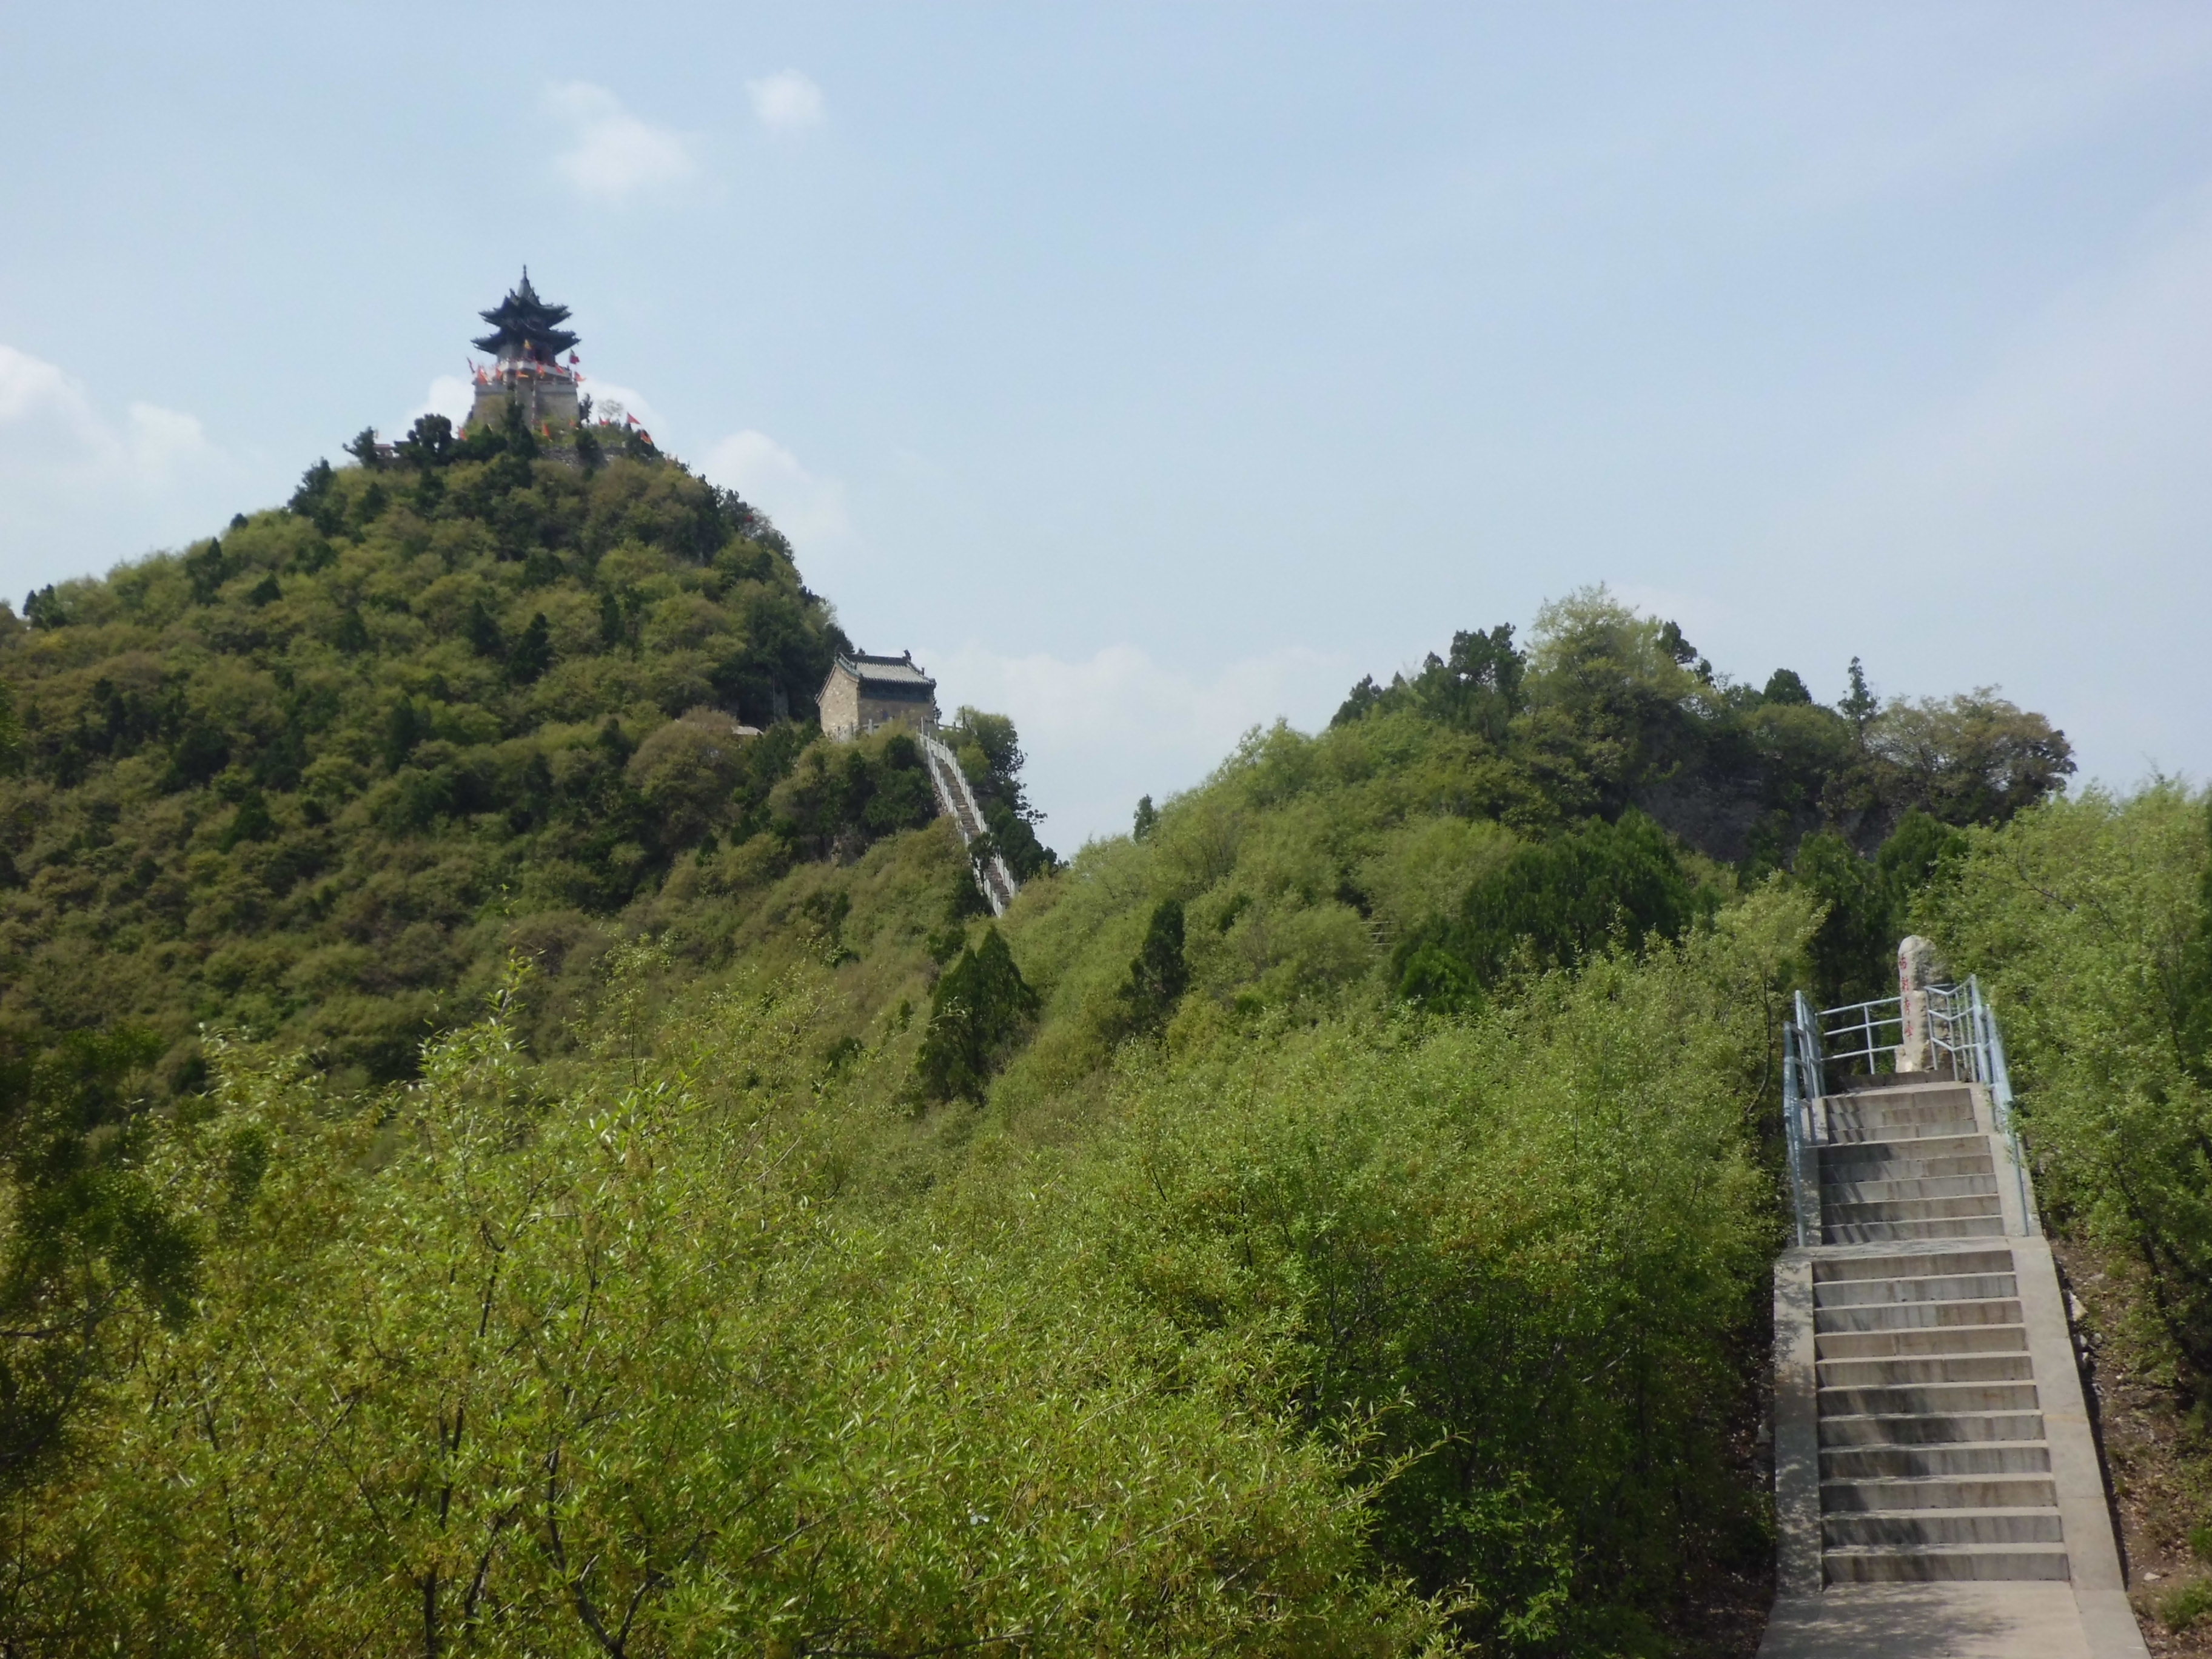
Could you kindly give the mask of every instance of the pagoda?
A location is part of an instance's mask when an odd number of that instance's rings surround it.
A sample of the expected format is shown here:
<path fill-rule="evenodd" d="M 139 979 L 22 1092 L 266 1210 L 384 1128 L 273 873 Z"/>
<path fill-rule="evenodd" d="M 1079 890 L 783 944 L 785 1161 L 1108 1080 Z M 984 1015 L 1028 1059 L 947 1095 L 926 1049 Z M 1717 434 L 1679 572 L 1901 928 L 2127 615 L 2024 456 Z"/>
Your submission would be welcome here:
<path fill-rule="evenodd" d="M 465 429 L 504 422 L 510 405 L 519 405 L 524 422 L 531 430 L 550 434 L 556 428 L 574 428 L 580 419 L 579 374 L 574 350 L 579 336 L 561 325 L 570 316 L 568 307 L 547 304 L 536 293 L 525 266 L 520 284 L 495 307 L 479 313 L 493 331 L 471 341 L 477 349 L 493 355 L 493 364 L 474 368 L 475 398 Z"/>

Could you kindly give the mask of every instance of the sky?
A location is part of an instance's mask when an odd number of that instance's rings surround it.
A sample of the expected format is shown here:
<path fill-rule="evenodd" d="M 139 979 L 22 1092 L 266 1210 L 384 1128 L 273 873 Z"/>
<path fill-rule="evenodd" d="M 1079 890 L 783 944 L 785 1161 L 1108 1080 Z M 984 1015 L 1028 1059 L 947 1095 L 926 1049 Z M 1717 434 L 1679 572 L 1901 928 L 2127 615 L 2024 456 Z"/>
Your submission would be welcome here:
<path fill-rule="evenodd" d="M 526 264 L 541 294 L 571 307 L 590 387 L 638 412 L 663 448 L 769 512 L 865 649 L 914 652 L 958 703 L 1013 715 L 1048 839 L 1065 854 L 1205 775 L 1255 723 L 1322 726 L 1350 686 L 1591 583 L 1674 621 L 1723 672 L 1758 684 L 1783 665 L 1832 700 L 1854 655 L 1887 697 L 1996 686 L 2068 732 L 2087 782 L 2212 775 L 2212 9 L 2199 4 L 1342 4 L 433 6 L 397 3 L 0 8 L 0 94 L 11 145 L 0 179 L 0 596 L 113 567 L 273 503 L 365 424 L 394 434 L 427 408 L 458 412 L 471 334 Z"/>

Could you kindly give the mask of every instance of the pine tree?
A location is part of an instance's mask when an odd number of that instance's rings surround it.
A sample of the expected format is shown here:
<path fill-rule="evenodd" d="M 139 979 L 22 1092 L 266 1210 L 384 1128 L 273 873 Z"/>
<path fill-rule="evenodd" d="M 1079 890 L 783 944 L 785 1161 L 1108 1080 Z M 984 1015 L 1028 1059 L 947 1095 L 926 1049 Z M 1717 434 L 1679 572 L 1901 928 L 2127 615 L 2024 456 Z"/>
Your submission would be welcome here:
<path fill-rule="evenodd" d="M 1039 1010 L 1039 998 L 1022 977 L 1001 935 L 992 927 L 975 950 L 964 950 L 939 980 L 933 995 L 930 1024 L 916 1060 L 916 1081 L 921 1098 L 933 1101 L 966 1099 L 981 1105 L 992 1077 L 1007 1050 Z"/>
<path fill-rule="evenodd" d="M 516 641 L 509 658 L 509 677 L 517 685 L 534 683 L 551 665 L 553 654 L 550 636 L 550 625 L 544 611 L 534 615 L 529 625 Z"/>
<path fill-rule="evenodd" d="M 472 602 L 465 629 L 466 636 L 474 653 L 480 657 L 495 658 L 502 654 L 505 649 L 505 641 L 497 623 L 480 598 Z"/>
<path fill-rule="evenodd" d="M 1867 726 L 1879 711 L 1879 698 L 1872 693 L 1859 659 L 1853 657 L 1849 666 L 1850 692 L 1838 706 L 1838 709 L 1852 724 L 1856 732 L 1863 737 Z"/>
<path fill-rule="evenodd" d="M 1189 972 L 1185 956 L 1185 919 L 1182 903 L 1170 897 L 1154 908 L 1145 938 L 1116 995 L 1118 1024 L 1126 1033 L 1140 1036 L 1155 1035 L 1164 1029 L 1189 985 Z"/>

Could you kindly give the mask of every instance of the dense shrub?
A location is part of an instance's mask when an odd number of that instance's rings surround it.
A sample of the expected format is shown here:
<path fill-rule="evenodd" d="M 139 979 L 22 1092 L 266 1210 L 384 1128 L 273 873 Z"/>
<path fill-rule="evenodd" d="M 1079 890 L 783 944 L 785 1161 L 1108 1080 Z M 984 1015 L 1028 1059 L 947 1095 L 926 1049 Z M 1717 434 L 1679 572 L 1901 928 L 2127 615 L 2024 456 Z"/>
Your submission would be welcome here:
<path fill-rule="evenodd" d="M 1572 965 L 1613 939 L 1636 945 L 1649 937 L 1678 938 L 1694 914 L 1695 895 L 1666 836 L 1651 819 L 1632 811 L 1614 824 L 1595 820 L 1577 830 L 1516 852 L 1503 866 L 1470 886 L 1455 917 L 1439 919 L 1404 941 L 1398 956 L 1401 993 L 1421 1001 L 1457 1004 L 1494 985 L 1516 959 L 1537 968 Z"/>
<path fill-rule="evenodd" d="M 2000 830 L 1970 831 L 1954 878 L 1930 886 L 1922 918 L 1959 971 L 1978 973 L 1999 1006 L 2043 1199 L 2067 1225 L 2136 1263 L 2153 1321 L 2199 1378 L 2212 1376 L 2212 1093 L 2197 1071 L 2191 1041 L 2197 1009 L 2194 969 L 2208 927 L 2202 899 L 2209 867 L 2205 803 L 2175 784 L 2160 783 L 2124 799 L 2095 790 L 2021 814 Z"/>

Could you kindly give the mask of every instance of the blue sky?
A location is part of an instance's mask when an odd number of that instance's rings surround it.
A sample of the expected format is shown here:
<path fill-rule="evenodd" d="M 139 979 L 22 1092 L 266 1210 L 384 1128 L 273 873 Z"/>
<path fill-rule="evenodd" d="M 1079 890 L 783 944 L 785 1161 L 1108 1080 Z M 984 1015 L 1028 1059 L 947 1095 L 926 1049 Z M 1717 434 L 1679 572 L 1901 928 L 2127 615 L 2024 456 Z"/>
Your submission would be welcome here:
<path fill-rule="evenodd" d="M 281 498 L 313 459 L 453 396 L 476 320 L 527 261 L 542 292 L 574 307 L 586 372 L 647 417 L 662 445 L 769 509 L 864 647 L 917 652 L 945 694 L 1016 715 L 1055 845 L 1122 827 L 1135 798 L 1192 784 L 1255 721 L 1322 724 L 1351 682 L 1597 580 L 1681 626 L 1723 671 L 1756 681 L 1785 663 L 1832 698 L 1855 653 L 1888 696 L 1998 684 L 2069 732 L 2089 777 L 2212 770 L 2212 30 L 2204 6 L 2041 5 L 423 7 L 12 7 L 0 13 L 0 79 L 12 151 L 0 188 L 0 594 L 106 568 Z"/>

